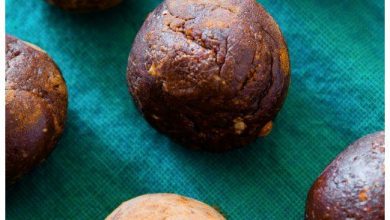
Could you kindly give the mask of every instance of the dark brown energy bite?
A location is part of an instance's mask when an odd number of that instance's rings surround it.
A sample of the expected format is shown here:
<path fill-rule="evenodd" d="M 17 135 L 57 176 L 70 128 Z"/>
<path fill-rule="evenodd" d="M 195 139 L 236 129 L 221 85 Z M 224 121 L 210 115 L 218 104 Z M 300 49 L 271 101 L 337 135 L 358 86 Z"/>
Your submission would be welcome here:
<path fill-rule="evenodd" d="M 72 11 L 85 12 L 99 11 L 111 8 L 119 4 L 123 0 L 47 0 L 47 2 L 53 5 L 55 5 L 66 10 Z"/>
<path fill-rule="evenodd" d="M 216 1 L 198 0 L 166 0 L 148 16 L 136 38 L 128 62 L 127 77 L 130 91 L 136 103 L 146 119 L 160 131 L 191 148 L 212 151 L 223 151 L 244 146 L 255 140 L 260 134 L 266 135 L 272 127 L 272 122 L 281 108 L 286 96 L 290 80 L 290 70 L 288 50 L 279 27 L 268 13 L 255 0 L 220 0 Z"/>
<path fill-rule="evenodd" d="M 6 178 L 7 184 L 13 183 L 23 175 L 29 171 L 47 157 L 54 147 L 63 130 L 67 109 L 67 91 L 66 86 L 59 69 L 50 57 L 41 49 L 33 45 L 10 36 L 6 36 Z"/>
<path fill-rule="evenodd" d="M 315 182 L 309 191 L 307 201 L 305 219 L 310 220 L 345 219 L 374 220 L 379 220 L 384 219 L 384 203 L 385 167 L 384 163 L 385 153 L 384 132 L 380 132 L 363 137 L 352 144 L 344 151 L 329 165 Z"/>

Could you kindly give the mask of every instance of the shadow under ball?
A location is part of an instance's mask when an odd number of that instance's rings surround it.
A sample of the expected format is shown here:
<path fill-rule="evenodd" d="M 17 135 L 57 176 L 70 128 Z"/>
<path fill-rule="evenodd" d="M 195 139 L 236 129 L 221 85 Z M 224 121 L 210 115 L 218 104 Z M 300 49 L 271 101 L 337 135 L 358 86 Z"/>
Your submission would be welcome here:
<path fill-rule="evenodd" d="M 189 148 L 217 152 L 224 151 L 245 146 L 260 136 L 268 133 L 274 119 L 281 108 L 286 96 L 290 81 L 290 70 L 288 50 L 279 27 L 270 15 L 254 0 L 222 0 L 216 1 L 196 0 L 166 0 L 150 13 L 134 41 L 128 62 L 127 77 L 129 89 L 139 109 L 151 125 Z"/>
<path fill-rule="evenodd" d="M 122 2 L 122 0 L 46 0 L 48 3 L 69 11 L 80 12 L 90 12 L 106 10 L 115 6 Z"/>

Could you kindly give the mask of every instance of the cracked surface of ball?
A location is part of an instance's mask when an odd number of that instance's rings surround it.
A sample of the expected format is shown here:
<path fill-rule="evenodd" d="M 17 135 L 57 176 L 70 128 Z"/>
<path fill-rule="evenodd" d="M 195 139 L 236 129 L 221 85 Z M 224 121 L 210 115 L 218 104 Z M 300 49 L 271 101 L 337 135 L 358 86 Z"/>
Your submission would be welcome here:
<path fill-rule="evenodd" d="M 352 144 L 344 151 L 329 165 L 315 182 L 309 191 L 307 201 L 305 219 L 310 220 L 345 219 L 380 220 L 384 218 L 384 204 L 385 166 L 384 162 L 385 154 L 384 132 L 380 132 L 363 137 Z"/>
<path fill-rule="evenodd" d="M 46 158 L 53 149 L 58 139 L 63 131 L 67 108 L 67 91 L 65 82 L 58 68 L 51 58 L 41 49 L 33 45 L 10 36 L 6 36 L 6 142 L 6 178 L 7 184 L 12 184 L 23 175 Z"/>
<path fill-rule="evenodd" d="M 286 96 L 290 80 L 290 71 L 288 50 L 280 30 L 273 18 L 255 0 L 218 0 L 214 1 L 198 0 L 166 0 L 147 17 L 133 44 L 128 63 L 127 76 L 130 91 L 137 105 L 144 116 L 155 128 L 190 148 L 218 152 L 245 146 L 256 139 L 260 134 L 262 129 L 274 119 L 281 108 Z"/>
<path fill-rule="evenodd" d="M 123 203 L 108 216 L 105 220 L 154 220 L 158 219 L 181 220 L 185 219 L 188 220 L 226 220 L 223 216 L 213 208 L 202 202 L 182 196 L 174 194 L 160 193 L 162 194 L 149 194 L 137 197 Z"/>

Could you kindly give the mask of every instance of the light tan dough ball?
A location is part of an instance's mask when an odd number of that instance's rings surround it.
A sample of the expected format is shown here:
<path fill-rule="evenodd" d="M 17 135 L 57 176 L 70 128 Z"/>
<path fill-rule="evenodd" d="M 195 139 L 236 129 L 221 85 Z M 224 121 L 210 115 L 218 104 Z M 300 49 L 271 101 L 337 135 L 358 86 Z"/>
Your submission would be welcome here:
<path fill-rule="evenodd" d="M 210 206 L 197 200 L 174 194 L 161 193 L 163 194 L 148 194 L 137 197 L 123 203 L 108 216 L 105 220 L 155 220 L 159 219 L 170 220 L 226 220 L 220 213 Z"/>

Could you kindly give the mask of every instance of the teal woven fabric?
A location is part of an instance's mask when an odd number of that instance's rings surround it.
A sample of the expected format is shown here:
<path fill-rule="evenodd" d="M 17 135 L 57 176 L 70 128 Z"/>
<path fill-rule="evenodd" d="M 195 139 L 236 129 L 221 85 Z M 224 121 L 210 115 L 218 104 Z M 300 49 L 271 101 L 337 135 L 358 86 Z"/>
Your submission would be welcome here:
<path fill-rule="evenodd" d="M 52 56 L 62 71 L 69 90 L 69 108 L 66 130 L 56 149 L 45 162 L 6 192 L 6 219 L 103 219 L 122 202 L 138 195 L 157 192 L 172 192 L 195 198 L 218 207 L 230 219 L 303 219 L 306 194 L 312 183 L 330 161 L 350 143 L 363 135 L 384 129 L 384 0 L 260 0 L 280 25 L 290 49 L 292 73 L 292 81 L 287 100 L 276 121 L 274 129 L 269 137 L 260 139 L 249 147 L 223 154 L 215 154 L 190 151 L 174 143 L 168 138 L 154 130 L 140 115 L 128 94 L 125 76 L 128 55 L 134 38 L 148 12 L 152 11 L 160 2 L 156 0 L 125 0 L 120 6 L 105 12 L 94 14 L 72 14 L 50 6 L 42 0 L 6 0 L 6 32 L 43 48 Z"/>

